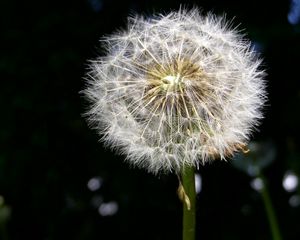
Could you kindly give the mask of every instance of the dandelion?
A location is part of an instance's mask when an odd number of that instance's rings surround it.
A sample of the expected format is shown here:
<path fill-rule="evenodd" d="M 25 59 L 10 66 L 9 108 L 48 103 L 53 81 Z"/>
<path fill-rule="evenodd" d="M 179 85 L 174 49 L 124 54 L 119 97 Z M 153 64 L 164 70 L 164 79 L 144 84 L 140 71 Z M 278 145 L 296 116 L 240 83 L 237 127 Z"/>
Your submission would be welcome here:
<path fill-rule="evenodd" d="M 184 204 L 183 215 L 183 240 L 191 240 L 195 239 L 195 185 L 194 170 L 198 165 L 218 159 L 225 160 L 238 151 L 247 151 L 246 145 L 252 132 L 263 117 L 261 111 L 266 99 L 265 95 L 264 72 L 260 68 L 261 61 L 253 51 L 249 42 L 222 17 L 217 17 L 212 14 L 202 16 L 197 8 L 188 11 L 183 9 L 164 15 L 157 15 L 150 18 L 136 17 L 130 18 L 126 29 L 101 39 L 107 54 L 91 62 L 87 88 L 84 93 L 92 105 L 87 113 L 90 124 L 99 132 L 104 142 L 121 152 L 132 165 L 144 168 L 153 173 L 174 172 L 179 176 L 178 195 Z"/>
<path fill-rule="evenodd" d="M 102 42 L 108 54 L 91 62 L 87 89 L 83 92 L 93 105 L 87 113 L 90 124 L 99 131 L 105 142 L 127 156 L 126 161 L 155 173 L 172 171 L 179 174 L 185 166 L 194 167 L 216 159 L 225 159 L 233 155 L 236 151 L 245 150 L 250 135 L 262 117 L 261 109 L 265 101 L 264 73 L 259 67 L 261 62 L 251 48 L 249 42 L 226 22 L 224 18 L 219 18 L 211 14 L 203 17 L 197 8 L 188 11 L 183 9 L 164 15 L 158 15 L 151 18 L 135 17 L 130 18 L 126 29 L 104 38 Z"/>

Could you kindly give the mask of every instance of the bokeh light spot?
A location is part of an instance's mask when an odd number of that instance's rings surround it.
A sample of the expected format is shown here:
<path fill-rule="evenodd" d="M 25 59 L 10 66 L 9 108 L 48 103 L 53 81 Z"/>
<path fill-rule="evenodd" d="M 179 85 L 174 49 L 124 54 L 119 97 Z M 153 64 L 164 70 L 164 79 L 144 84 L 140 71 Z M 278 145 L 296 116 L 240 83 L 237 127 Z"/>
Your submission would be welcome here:
<path fill-rule="evenodd" d="M 290 171 L 288 171 L 285 175 L 283 179 L 282 186 L 283 184 L 283 188 L 288 192 L 292 192 L 295 191 L 298 185 L 298 179 L 297 175 Z"/>
<path fill-rule="evenodd" d="M 250 184 L 253 189 L 259 191 L 261 191 L 263 189 L 264 185 L 263 180 L 261 178 L 257 177 L 258 178 L 253 179 Z"/>
<path fill-rule="evenodd" d="M 94 191 L 98 190 L 101 186 L 103 181 L 102 178 L 98 177 L 94 177 L 92 178 L 88 181 L 87 186 L 90 191 Z"/>
<path fill-rule="evenodd" d="M 114 201 L 113 201 L 106 203 L 102 203 L 98 209 L 99 214 L 102 216 L 111 216 L 116 214 L 119 208 L 118 203 Z"/>
<path fill-rule="evenodd" d="M 196 192 L 197 194 L 201 192 L 202 186 L 202 179 L 200 174 L 198 173 L 196 173 L 195 176 L 195 184 Z"/>
<path fill-rule="evenodd" d="M 300 196 L 298 195 L 294 195 L 290 197 L 289 202 L 290 206 L 293 207 L 299 207 L 300 205 Z"/>
<path fill-rule="evenodd" d="M 291 3 L 290 10 L 287 17 L 290 24 L 295 25 L 299 23 L 300 21 L 300 0 L 291 0 Z"/>

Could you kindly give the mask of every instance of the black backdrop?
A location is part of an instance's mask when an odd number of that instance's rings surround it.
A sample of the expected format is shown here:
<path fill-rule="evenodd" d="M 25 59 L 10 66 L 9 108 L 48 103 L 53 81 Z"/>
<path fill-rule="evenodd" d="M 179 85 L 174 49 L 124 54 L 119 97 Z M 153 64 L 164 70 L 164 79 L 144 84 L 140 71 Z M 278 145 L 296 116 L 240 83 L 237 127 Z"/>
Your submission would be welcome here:
<path fill-rule="evenodd" d="M 95 132 L 89 129 L 82 116 L 87 104 L 78 92 L 84 88 L 83 77 L 87 67 L 87 59 L 92 59 L 101 53 L 98 40 L 102 36 L 125 26 L 128 14 L 151 14 L 155 12 L 167 12 L 171 9 L 178 9 L 181 2 L 186 7 L 199 6 L 205 12 L 211 10 L 218 14 L 226 13 L 229 19 L 235 17 L 235 21 L 252 41 L 265 60 L 267 74 L 269 101 L 265 111 L 266 117 L 258 133 L 254 133 L 253 140 L 272 141 L 276 149 L 276 158 L 264 171 L 284 239 L 300 239 L 299 188 L 289 193 L 282 186 L 282 179 L 288 170 L 300 175 L 299 137 L 300 123 L 299 115 L 300 81 L 299 77 L 300 29 L 297 19 L 300 8 L 291 8 L 291 1 L 240 1 L 206 0 L 200 1 L 150 0 L 146 1 L 128 0 L 19 1 L 13 0 L 0 0 L 0 31 L 0 70 L 1 74 L 0 105 L 0 239 L 8 240 L 21 239 L 143 239 L 181 239 L 181 204 L 176 196 L 177 180 L 174 175 L 156 177 L 142 170 L 133 169 L 123 162 L 124 157 L 104 148 Z M 198 172 L 202 178 L 202 188 L 197 198 L 197 238 L 202 239 L 270 239 L 269 227 L 260 194 L 249 185 L 253 178 L 236 169 L 229 161 L 210 164 L 200 168 Z M 92 192 L 86 184 L 94 177 L 94 187 L 101 182 L 101 187 Z M 99 211 L 99 207 L 112 204 L 117 208 Z"/>

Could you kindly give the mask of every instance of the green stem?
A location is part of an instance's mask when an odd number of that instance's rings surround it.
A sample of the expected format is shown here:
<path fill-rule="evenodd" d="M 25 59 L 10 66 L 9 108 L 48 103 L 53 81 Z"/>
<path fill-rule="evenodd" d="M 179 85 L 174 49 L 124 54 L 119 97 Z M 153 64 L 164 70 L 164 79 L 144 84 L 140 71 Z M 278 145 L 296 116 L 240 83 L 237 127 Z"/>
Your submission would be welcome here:
<path fill-rule="evenodd" d="M 185 194 L 188 198 L 189 203 L 188 205 L 186 201 L 183 201 L 183 240 L 194 240 L 195 238 L 195 227 L 196 221 L 195 208 L 196 201 L 195 180 L 195 171 L 194 167 L 186 167 L 183 172 L 182 175 L 182 183 Z"/>
<path fill-rule="evenodd" d="M 266 211 L 267 217 L 269 222 L 270 228 L 272 235 L 273 240 L 282 240 L 276 216 L 272 203 L 265 178 L 261 172 L 259 175 L 259 178 L 261 178 L 263 182 L 263 187 L 261 191 L 262 198 L 263 200 Z"/>

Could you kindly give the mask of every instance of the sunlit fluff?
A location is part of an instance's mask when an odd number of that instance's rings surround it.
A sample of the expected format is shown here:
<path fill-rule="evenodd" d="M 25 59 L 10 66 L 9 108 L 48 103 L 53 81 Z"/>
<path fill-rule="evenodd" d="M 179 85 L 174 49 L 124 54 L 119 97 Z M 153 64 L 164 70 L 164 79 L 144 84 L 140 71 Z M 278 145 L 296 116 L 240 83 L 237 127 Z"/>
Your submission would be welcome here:
<path fill-rule="evenodd" d="M 185 166 L 194 166 L 215 159 L 224 159 L 236 152 L 245 148 L 249 135 L 262 117 L 261 111 L 265 98 L 263 71 L 259 70 L 260 61 L 251 49 L 249 44 L 235 29 L 231 29 L 223 18 L 219 18 L 211 14 L 203 17 L 197 9 L 189 11 L 182 10 L 165 15 L 160 15 L 149 18 L 136 17 L 130 18 L 127 29 L 105 38 L 102 41 L 107 51 L 107 55 L 91 62 L 87 89 L 83 92 L 92 104 L 87 114 L 90 124 L 99 131 L 105 142 L 127 156 L 127 160 L 133 165 L 145 168 L 153 173 L 173 171 L 178 172 Z"/>

